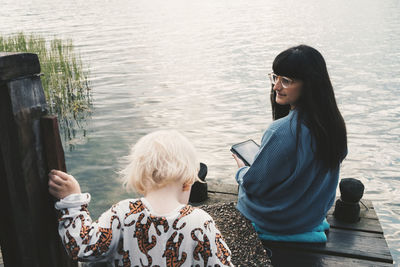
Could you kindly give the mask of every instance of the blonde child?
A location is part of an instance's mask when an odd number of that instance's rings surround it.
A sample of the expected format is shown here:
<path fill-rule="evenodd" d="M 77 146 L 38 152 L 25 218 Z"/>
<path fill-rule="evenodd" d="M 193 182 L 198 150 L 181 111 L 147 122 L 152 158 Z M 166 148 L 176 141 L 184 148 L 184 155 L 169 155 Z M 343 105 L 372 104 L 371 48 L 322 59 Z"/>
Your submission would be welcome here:
<path fill-rule="evenodd" d="M 199 163 L 194 148 L 186 138 L 176 131 L 157 131 L 142 137 L 132 149 L 129 158 L 129 164 L 122 172 L 127 189 L 133 189 L 142 194 L 142 198 L 124 200 L 114 205 L 96 221 L 92 222 L 87 207 L 91 196 L 87 193 L 82 194 L 78 183 L 73 176 L 63 172 L 54 170 L 49 175 L 49 193 L 59 199 L 55 206 L 60 212 L 59 233 L 68 253 L 74 260 L 87 261 L 107 261 L 119 266 L 233 266 L 231 262 L 231 253 L 214 223 L 213 219 L 204 211 L 198 208 L 191 207 L 188 202 L 191 186 L 198 178 Z"/>

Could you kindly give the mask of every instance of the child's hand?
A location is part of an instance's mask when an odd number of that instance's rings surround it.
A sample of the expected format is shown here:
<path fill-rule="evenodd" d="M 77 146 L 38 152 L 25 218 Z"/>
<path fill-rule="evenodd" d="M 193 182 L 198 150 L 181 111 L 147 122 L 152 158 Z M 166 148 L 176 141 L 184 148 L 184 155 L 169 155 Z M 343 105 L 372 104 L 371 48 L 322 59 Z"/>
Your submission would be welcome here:
<path fill-rule="evenodd" d="M 49 188 L 49 193 L 56 198 L 61 199 L 66 197 L 71 194 L 77 193 L 81 193 L 80 186 L 77 180 L 72 176 L 64 172 L 56 170 L 52 170 L 49 174 L 49 180 L 48 184 Z"/>
<path fill-rule="evenodd" d="M 242 160 L 235 154 L 232 154 L 233 157 L 236 161 L 238 168 L 240 168 L 246 166 Z"/>

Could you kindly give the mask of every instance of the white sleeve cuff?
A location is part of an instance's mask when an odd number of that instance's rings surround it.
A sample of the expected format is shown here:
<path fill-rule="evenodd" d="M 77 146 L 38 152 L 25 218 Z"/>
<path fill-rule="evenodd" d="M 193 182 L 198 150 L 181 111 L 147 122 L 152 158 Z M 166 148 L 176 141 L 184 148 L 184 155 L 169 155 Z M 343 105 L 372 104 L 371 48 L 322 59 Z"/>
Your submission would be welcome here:
<path fill-rule="evenodd" d="M 62 209 L 68 208 L 79 207 L 82 205 L 87 204 L 90 202 L 91 197 L 89 193 L 78 194 L 74 193 L 76 194 L 71 194 L 55 203 L 55 208 L 59 210 Z"/>

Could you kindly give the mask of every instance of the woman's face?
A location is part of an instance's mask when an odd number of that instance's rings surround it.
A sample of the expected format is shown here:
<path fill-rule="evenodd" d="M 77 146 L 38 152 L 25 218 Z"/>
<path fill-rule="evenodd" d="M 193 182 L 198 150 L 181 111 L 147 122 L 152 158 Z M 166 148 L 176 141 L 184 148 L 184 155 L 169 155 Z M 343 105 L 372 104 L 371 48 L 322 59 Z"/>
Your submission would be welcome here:
<path fill-rule="evenodd" d="M 282 85 L 281 79 L 285 77 L 278 76 L 278 81 L 274 84 L 273 89 L 276 93 L 276 97 L 275 99 L 276 103 L 280 104 L 281 105 L 290 105 L 292 110 L 293 109 L 294 109 L 298 100 L 299 99 L 302 92 L 302 88 L 303 82 L 299 80 L 295 80 L 291 79 L 292 81 L 289 86 L 288 85 L 285 89 Z"/>

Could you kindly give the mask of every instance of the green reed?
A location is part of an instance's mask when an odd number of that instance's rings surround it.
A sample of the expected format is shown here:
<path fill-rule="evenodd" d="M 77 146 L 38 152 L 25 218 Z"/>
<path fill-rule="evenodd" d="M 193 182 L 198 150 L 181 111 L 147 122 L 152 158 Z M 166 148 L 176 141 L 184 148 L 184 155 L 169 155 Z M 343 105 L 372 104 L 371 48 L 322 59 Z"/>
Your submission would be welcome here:
<path fill-rule="evenodd" d="M 60 127 L 66 142 L 75 139 L 78 131 L 82 130 L 85 137 L 85 133 L 84 125 L 87 118 L 90 117 L 92 104 L 89 76 L 89 69 L 84 67 L 81 58 L 74 51 L 74 47 L 70 39 L 64 40 L 57 38 L 47 40 L 42 36 L 30 34 L 18 33 L 18 34 L 7 36 L 0 36 L 0 52 L 26 52 L 38 54 L 41 65 L 41 71 L 43 75 L 41 78 L 50 113 L 58 115 Z"/>

